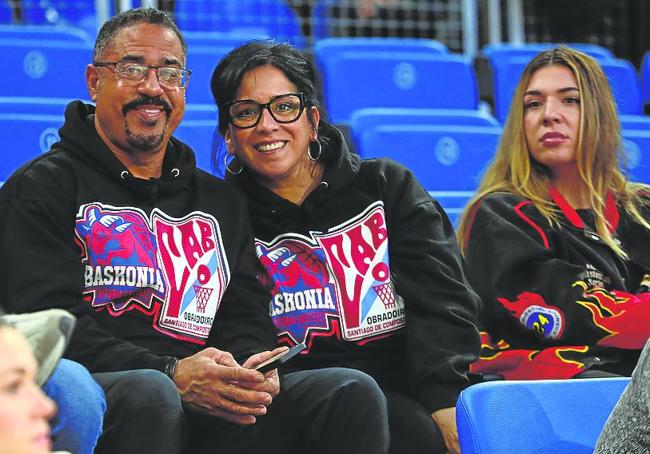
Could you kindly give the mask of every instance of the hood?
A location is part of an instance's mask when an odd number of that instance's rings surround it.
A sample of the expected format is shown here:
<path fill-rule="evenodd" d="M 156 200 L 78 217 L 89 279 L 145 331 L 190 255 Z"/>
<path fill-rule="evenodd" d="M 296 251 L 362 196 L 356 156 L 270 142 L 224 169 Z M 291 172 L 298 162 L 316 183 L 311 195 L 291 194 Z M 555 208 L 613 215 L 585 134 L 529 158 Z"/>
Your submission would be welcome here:
<path fill-rule="evenodd" d="M 151 187 L 152 181 L 156 182 L 157 192 L 162 193 L 173 193 L 187 186 L 193 176 L 196 165 L 194 154 L 190 147 L 172 137 L 167 146 L 161 178 L 146 180 L 132 176 L 125 167 L 109 149 L 97 133 L 94 123 L 95 106 L 78 101 L 72 101 L 67 107 L 65 113 L 65 121 L 59 132 L 61 140 L 52 146 L 53 149 L 62 148 L 76 155 L 79 159 L 99 172 L 124 185 L 130 190 L 137 193 Z"/>

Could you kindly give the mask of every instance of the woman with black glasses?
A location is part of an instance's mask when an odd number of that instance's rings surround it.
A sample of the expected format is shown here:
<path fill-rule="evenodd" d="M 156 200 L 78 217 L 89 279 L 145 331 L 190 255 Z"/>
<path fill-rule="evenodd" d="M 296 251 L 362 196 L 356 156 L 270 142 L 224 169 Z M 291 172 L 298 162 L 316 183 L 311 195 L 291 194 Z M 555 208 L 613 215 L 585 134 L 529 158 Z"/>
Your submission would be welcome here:
<path fill-rule="evenodd" d="M 303 341 L 309 347 L 286 367 L 285 372 L 343 366 L 365 372 L 376 380 L 387 398 L 392 452 L 415 453 L 459 452 L 454 407 L 460 390 L 468 385 L 467 368 L 477 355 L 480 340 L 474 323 L 479 300 L 466 283 L 451 224 L 439 204 L 431 198 L 406 168 L 386 159 L 363 160 L 349 152 L 340 132 L 326 121 L 314 97 L 314 78 L 308 61 L 290 45 L 267 42 L 251 42 L 231 52 L 217 66 L 212 77 L 211 88 L 219 109 L 219 130 L 225 139 L 226 150 L 217 150 L 215 160 L 226 165 L 227 180 L 239 186 L 247 196 L 254 229 L 257 254 L 260 262 L 260 278 L 272 292 L 269 310 L 279 333 L 279 345 L 294 345 Z"/>

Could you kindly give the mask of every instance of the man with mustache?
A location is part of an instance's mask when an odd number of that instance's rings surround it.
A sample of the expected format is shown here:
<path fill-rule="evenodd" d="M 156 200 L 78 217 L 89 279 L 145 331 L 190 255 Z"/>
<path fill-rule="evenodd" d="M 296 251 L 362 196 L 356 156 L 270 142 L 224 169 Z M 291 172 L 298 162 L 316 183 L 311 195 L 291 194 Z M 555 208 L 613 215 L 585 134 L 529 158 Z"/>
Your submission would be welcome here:
<path fill-rule="evenodd" d="M 257 265 L 243 196 L 233 187 L 196 168 L 193 150 L 172 136 L 183 116 L 190 71 L 185 68 L 187 48 L 180 32 L 168 14 L 145 7 L 119 14 L 103 25 L 95 42 L 94 61 L 86 67 L 86 82 L 95 107 L 76 100 L 68 105 L 58 141 L 50 151 L 17 170 L 0 191 L 0 304 L 13 312 L 27 312 L 53 307 L 65 308 L 78 319 L 66 356 L 85 365 L 104 388 L 108 405 L 102 437 L 95 452 L 144 453 L 181 453 L 188 438 L 191 452 L 295 452 L 382 453 L 387 445 L 387 417 L 375 403 L 382 393 L 372 379 L 338 370 L 285 375 L 281 394 L 278 370 L 262 373 L 253 368 L 284 349 L 275 349 L 276 330 L 267 312 L 269 296 L 255 277 Z M 309 392 L 314 384 L 326 385 L 320 393 Z"/>

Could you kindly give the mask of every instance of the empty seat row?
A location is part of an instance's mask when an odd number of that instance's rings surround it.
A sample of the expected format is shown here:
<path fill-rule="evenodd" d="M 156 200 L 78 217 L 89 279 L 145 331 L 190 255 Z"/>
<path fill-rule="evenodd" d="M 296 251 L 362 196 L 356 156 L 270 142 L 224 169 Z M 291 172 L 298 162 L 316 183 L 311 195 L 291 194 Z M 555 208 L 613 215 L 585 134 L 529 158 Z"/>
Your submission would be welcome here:
<path fill-rule="evenodd" d="M 323 101 L 334 123 L 348 123 L 354 110 L 371 107 L 403 107 L 477 109 L 479 104 L 477 78 L 470 58 L 448 52 L 446 46 L 434 40 L 409 38 L 331 38 L 318 41 L 314 47 L 315 62 L 322 78 Z M 57 97 L 83 97 L 86 91 L 85 82 L 78 76 L 92 57 L 92 45 L 67 28 L 46 27 L 39 34 L 19 33 L 0 27 L 0 48 L 9 60 L 9 64 L 22 70 L 9 73 L 9 83 L 0 87 L 0 96 L 46 96 L 57 86 Z M 262 30 L 243 29 L 236 31 L 186 32 L 189 52 L 187 66 L 194 72 L 186 95 L 189 103 L 212 103 L 209 87 L 210 77 L 216 63 L 231 49 L 251 39 L 271 36 Z M 505 121 L 513 92 L 523 68 L 537 51 L 549 48 L 551 43 L 521 46 L 486 46 L 484 51 L 490 60 L 494 80 L 493 97 L 495 115 L 500 122 Z M 621 115 L 642 115 L 644 98 L 648 89 L 641 85 L 635 69 L 630 62 L 614 58 L 607 49 L 594 45 L 574 44 L 598 58 L 611 83 Z M 48 39 L 56 33 L 57 39 Z"/>

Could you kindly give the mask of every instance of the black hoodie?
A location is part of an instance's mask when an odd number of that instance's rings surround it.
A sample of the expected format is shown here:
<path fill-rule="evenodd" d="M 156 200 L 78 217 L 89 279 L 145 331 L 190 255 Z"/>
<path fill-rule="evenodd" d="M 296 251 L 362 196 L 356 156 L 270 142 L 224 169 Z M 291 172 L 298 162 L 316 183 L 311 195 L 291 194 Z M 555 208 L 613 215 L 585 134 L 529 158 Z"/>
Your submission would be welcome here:
<path fill-rule="evenodd" d="M 60 131 L 61 141 L 52 146 L 52 150 L 19 168 L 0 190 L 0 305 L 12 312 L 28 312 L 54 307 L 66 309 L 78 317 L 78 321 L 66 356 L 85 365 L 93 372 L 146 368 L 162 370 L 169 356 L 186 357 L 207 346 L 215 346 L 242 358 L 254 352 L 265 350 L 275 344 L 275 330 L 265 310 L 269 296 L 254 276 L 256 267 L 245 200 L 237 190 L 197 168 L 193 151 L 172 137 L 166 151 L 161 178 L 145 180 L 132 176 L 99 137 L 93 123 L 95 107 L 76 101 L 67 106 L 65 123 Z"/>
<path fill-rule="evenodd" d="M 475 323 L 478 299 L 466 282 L 452 227 L 445 213 L 406 168 L 386 159 L 363 160 L 348 151 L 340 133 L 329 148 L 322 183 L 298 206 L 257 184 L 246 171 L 235 177 L 229 176 L 244 192 L 248 198 L 259 261 L 263 266 L 259 277 L 272 290 L 270 312 L 279 331 L 279 343 L 290 345 L 303 341 L 308 345 L 307 351 L 289 365 L 288 369 L 309 369 L 332 366 L 352 367 L 369 373 L 384 387 L 412 396 L 429 411 L 454 406 L 459 392 L 467 385 L 467 366 L 478 356 L 479 338 Z"/>

